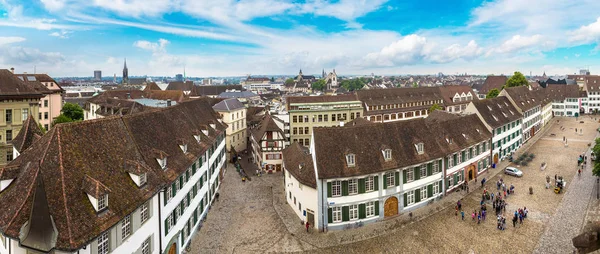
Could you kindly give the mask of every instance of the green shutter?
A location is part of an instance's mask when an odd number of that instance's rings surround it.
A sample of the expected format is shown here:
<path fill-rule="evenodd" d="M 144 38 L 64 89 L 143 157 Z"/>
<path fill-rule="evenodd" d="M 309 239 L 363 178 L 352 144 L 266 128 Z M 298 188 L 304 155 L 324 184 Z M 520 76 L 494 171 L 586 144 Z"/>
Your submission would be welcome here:
<path fill-rule="evenodd" d="M 169 219 L 167 216 L 167 220 L 164 221 L 165 227 L 165 235 L 168 234 L 169 230 Z"/>
<path fill-rule="evenodd" d="M 375 215 L 379 215 L 379 201 L 375 201 L 374 207 L 375 209 Z"/>
<path fill-rule="evenodd" d="M 186 170 L 185 175 L 186 182 L 189 181 L 190 176 L 189 175 L 189 171 L 187 171 Z"/>
<path fill-rule="evenodd" d="M 403 183 L 406 184 L 407 182 L 407 175 L 406 170 L 401 171 L 403 172 Z"/>
<path fill-rule="evenodd" d="M 332 208 L 328 208 L 328 223 L 332 223 L 333 222 L 332 213 Z"/>
<path fill-rule="evenodd" d="M 433 184 L 431 184 L 427 186 L 428 199 L 429 198 L 433 196 Z"/>
<path fill-rule="evenodd" d="M 167 197 L 167 192 L 165 191 L 163 196 L 164 198 L 164 205 L 166 205 L 169 197 Z"/>
<path fill-rule="evenodd" d="M 194 226 L 197 222 L 197 212 L 194 212 L 193 215 L 193 220 Z"/>
<path fill-rule="evenodd" d="M 446 164 L 446 169 L 449 169 L 450 167 L 448 159 L 448 157 L 445 157 L 444 160 L 445 166 Z"/>
<path fill-rule="evenodd" d="M 195 174 L 196 172 L 196 164 L 195 162 L 192 166 L 192 174 Z"/>
<path fill-rule="evenodd" d="M 407 198 L 407 194 L 405 191 L 404 196 L 404 207 L 407 207 L 408 205 Z"/>
<path fill-rule="evenodd" d="M 442 164 L 442 160 L 440 160 L 442 159 L 438 160 L 438 168 L 441 173 L 443 171 Z"/>
<path fill-rule="evenodd" d="M 438 188 L 440 192 L 440 193 L 444 193 L 444 190 L 442 189 L 443 185 L 442 187 L 442 181 L 440 181 L 437 183 L 439 186 L 439 188 Z"/>
<path fill-rule="evenodd" d="M 342 221 L 349 221 L 349 206 L 343 206 L 342 209 Z"/>
<path fill-rule="evenodd" d="M 454 154 L 453 157 L 453 165 L 451 166 L 456 166 L 457 164 L 458 155 L 456 154 Z"/>
<path fill-rule="evenodd" d="M 453 175 L 454 179 L 454 185 L 457 185 L 458 183 L 458 178 L 459 180 L 458 174 L 455 174 Z"/>
<path fill-rule="evenodd" d="M 366 218 L 366 209 L 365 204 L 359 204 L 358 209 L 359 207 L 359 219 L 363 219 Z"/>
<path fill-rule="evenodd" d="M 200 201 L 200 208 L 202 214 L 204 211 L 204 203 L 202 198 Z"/>
<path fill-rule="evenodd" d="M 172 183 L 172 190 L 171 194 L 172 192 L 172 197 L 175 197 L 177 191 L 176 186 L 176 184 L 174 183 Z"/>
<path fill-rule="evenodd" d="M 432 171 L 433 163 L 428 163 L 427 166 L 427 176 L 431 176 L 432 175 Z"/>
<path fill-rule="evenodd" d="M 415 167 L 414 170 L 414 174 L 413 176 L 414 180 L 419 180 L 420 178 L 420 171 L 419 167 Z"/>
<path fill-rule="evenodd" d="M 414 191 L 415 195 L 415 203 L 421 202 L 419 201 L 421 200 L 420 197 L 421 199 L 420 194 L 421 194 L 420 191 L 421 193 L 420 189 L 417 189 Z"/>
<path fill-rule="evenodd" d="M 386 189 L 387 187 L 387 175 L 385 172 L 383 175 L 383 189 Z"/>
<path fill-rule="evenodd" d="M 329 182 L 327 184 L 327 197 L 332 197 L 332 184 L 333 183 Z M 331 208 L 330 209 L 331 211 Z"/>
<path fill-rule="evenodd" d="M 342 181 L 342 196 L 347 196 L 348 194 L 348 181 Z"/>
<path fill-rule="evenodd" d="M 365 193 L 365 179 L 363 178 L 359 179 L 358 180 L 358 193 Z"/>
<path fill-rule="evenodd" d="M 395 186 L 399 186 L 400 181 L 400 177 L 399 172 L 395 172 Z"/>
<path fill-rule="evenodd" d="M 378 189 L 379 184 L 378 180 L 378 176 L 375 176 L 374 179 L 374 190 L 377 191 Z"/>
<path fill-rule="evenodd" d="M 180 188 L 182 188 L 185 182 L 184 181 L 183 176 L 182 174 L 179 178 L 180 184 Z"/>

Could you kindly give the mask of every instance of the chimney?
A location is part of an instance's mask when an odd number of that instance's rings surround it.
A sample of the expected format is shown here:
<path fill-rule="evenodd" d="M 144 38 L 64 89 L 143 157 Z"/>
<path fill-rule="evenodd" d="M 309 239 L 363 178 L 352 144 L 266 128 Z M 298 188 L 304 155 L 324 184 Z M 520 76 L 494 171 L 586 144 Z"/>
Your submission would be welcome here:
<path fill-rule="evenodd" d="M 14 73 L 14 67 L 11 67 L 10 69 L 11 73 L 15 74 Z"/>
<path fill-rule="evenodd" d="M 173 104 L 172 103 L 170 99 L 167 99 L 167 107 L 169 107 Z"/>
<path fill-rule="evenodd" d="M 129 93 L 125 94 L 127 95 L 127 99 L 131 99 L 131 94 Z"/>

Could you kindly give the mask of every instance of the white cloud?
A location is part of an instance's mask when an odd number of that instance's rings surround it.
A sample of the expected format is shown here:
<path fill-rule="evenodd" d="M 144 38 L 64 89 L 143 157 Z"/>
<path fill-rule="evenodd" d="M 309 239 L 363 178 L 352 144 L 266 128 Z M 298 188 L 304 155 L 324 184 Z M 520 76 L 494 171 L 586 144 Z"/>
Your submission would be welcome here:
<path fill-rule="evenodd" d="M 141 40 L 134 42 L 133 46 L 137 47 L 141 49 L 148 50 L 154 52 L 164 52 L 166 48 L 166 47 L 170 42 L 167 40 L 160 38 L 157 43 L 149 42 L 150 41 Z"/>
<path fill-rule="evenodd" d="M 307 1 L 307 2 L 301 6 L 300 13 L 311 13 L 317 16 L 323 16 L 334 17 L 341 20 L 348 21 L 352 21 L 382 7 L 382 5 L 389 0 L 342 0 L 335 2 L 320 0 Z"/>
<path fill-rule="evenodd" d="M 459 59 L 470 60 L 474 59 L 482 55 L 483 50 L 474 40 L 470 40 L 464 47 L 459 44 L 453 44 L 441 51 L 436 54 L 431 54 L 428 58 L 431 62 L 438 63 L 447 63 L 452 62 Z"/>
<path fill-rule="evenodd" d="M 6 65 L 48 65 L 56 64 L 65 61 L 66 58 L 61 53 L 55 52 L 44 52 L 38 49 L 16 46 L 14 47 L 0 47 L 0 63 L 4 63 Z"/>
<path fill-rule="evenodd" d="M 534 46 L 540 47 L 544 44 L 543 42 L 544 38 L 541 35 L 537 34 L 530 36 L 525 36 L 515 35 L 510 39 L 506 41 L 493 51 L 495 52 L 500 53 L 510 53 Z"/>
<path fill-rule="evenodd" d="M 67 1 L 68 0 L 40 0 L 46 9 L 50 10 L 51 11 L 56 11 L 62 9 Z"/>
<path fill-rule="evenodd" d="M 596 21 L 590 24 L 582 26 L 579 28 L 571 32 L 570 35 L 571 35 L 569 39 L 572 42 L 583 43 L 598 42 L 600 39 L 600 16 Z"/>
<path fill-rule="evenodd" d="M 21 37 L 0 37 L 0 46 L 6 45 L 9 44 L 21 42 L 26 40 L 25 38 Z"/>
<path fill-rule="evenodd" d="M 51 36 L 60 38 L 64 39 L 69 38 L 69 34 L 73 32 L 69 31 L 64 31 L 64 30 L 60 32 L 53 32 L 49 34 Z"/>

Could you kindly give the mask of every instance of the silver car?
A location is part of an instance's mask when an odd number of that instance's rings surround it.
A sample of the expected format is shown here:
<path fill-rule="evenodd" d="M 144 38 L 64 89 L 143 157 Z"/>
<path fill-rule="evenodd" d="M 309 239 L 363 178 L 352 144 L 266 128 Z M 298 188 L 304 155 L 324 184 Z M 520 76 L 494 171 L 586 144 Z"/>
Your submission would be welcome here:
<path fill-rule="evenodd" d="M 524 173 L 517 168 L 513 167 L 506 167 L 504 171 L 504 173 L 510 175 L 518 177 L 522 177 Z"/>

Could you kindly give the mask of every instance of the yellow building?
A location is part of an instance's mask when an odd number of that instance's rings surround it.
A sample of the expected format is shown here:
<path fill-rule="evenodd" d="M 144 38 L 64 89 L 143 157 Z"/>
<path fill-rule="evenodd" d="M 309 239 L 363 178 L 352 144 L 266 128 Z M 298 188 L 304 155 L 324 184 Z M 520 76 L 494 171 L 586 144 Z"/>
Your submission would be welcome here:
<path fill-rule="evenodd" d="M 348 95 L 326 96 L 311 96 L 287 97 L 287 108 L 290 118 L 290 144 L 296 142 L 304 146 L 309 146 L 313 127 L 326 127 L 339 126 L 356 118 L 360 118 L 363 111 L 362 104 L 353 93 Z"/>
<path fill-rule="evenodd" d="M 5 165 L 14 158 L 12 140 L 20 131 L 24 121 L 31 115 L 37 116 L 39 112 L 39 107 L 40 99 L 44 96 L 40 90 L 48 89 L 43 86 L 39 87 L 22 81 L 18 78 L 9 70 L 3 69 L 0 72 L 0 161 L 0 165 Z"/>
<path fill-rule="evenodd" d="M 233 98 L 229 99 L 226 99 L 214 105 L 213 110 L 220 114 L 224 123 L 228 125 L 226 132 L 226 150 L 231 153 L 232 147 L 237 152 L 246 150 L 248 138 L 246 124 L 246 108 L 238 99 Z"/>

